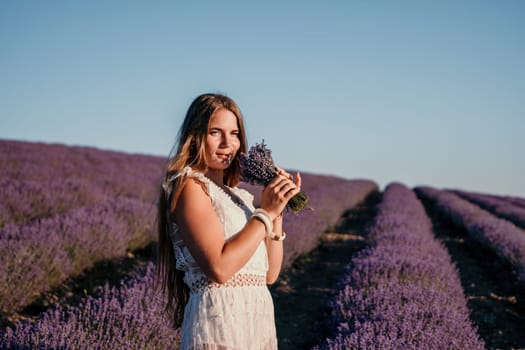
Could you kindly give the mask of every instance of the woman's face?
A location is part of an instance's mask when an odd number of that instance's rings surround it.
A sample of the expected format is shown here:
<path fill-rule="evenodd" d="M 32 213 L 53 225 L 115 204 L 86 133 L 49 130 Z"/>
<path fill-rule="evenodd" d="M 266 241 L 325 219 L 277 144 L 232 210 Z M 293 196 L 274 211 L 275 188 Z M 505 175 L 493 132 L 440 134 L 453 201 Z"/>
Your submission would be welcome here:
<path fill-rule="evenodd" d="M 205 144 L 206 148 L 206 157 L 208 168 L 212 169 L 223 170 L 229 167 L 231 161 L 235 156 L 240 147 L 239 130 L 237 118 L 231 111 L 222 108 L 215 111 L 212 115 L 209 122 L 208 131 Z"/>

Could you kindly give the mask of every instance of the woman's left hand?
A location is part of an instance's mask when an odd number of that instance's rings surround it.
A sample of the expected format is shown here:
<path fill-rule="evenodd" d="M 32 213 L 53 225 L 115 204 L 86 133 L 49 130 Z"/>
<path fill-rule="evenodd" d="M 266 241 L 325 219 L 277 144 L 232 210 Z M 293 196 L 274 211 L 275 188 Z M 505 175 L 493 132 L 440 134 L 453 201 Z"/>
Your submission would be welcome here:
<path fill-rule="evenodd" d="M 283 169 L 278 167 L 276 167 L 277 175 L 281 175 L 287 178 L 296 184 L 296 185 L 300 190 L 301 182 L 301 178 L 299 173 L 296 173 L 296 177 L 294 180 L 294 177 L 289 173 Z M 281 212 L 281 214 L 275 219 L 281 219 L 282 221 L 283 216 L 283 212 Z"/>
<path fill-rule="evenodd" d="M 277 173 L 278 175 L 282 175 L 287 178 L 293 181 L 293 176 L 287 172 L 283 169 L 278 167 L 276 167 Z"/>

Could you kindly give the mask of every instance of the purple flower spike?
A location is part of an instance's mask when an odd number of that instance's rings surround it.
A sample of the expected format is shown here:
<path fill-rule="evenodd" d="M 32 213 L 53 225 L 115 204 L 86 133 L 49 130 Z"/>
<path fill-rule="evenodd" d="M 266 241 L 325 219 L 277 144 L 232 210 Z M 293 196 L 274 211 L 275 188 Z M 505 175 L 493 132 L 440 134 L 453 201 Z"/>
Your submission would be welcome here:
<path fill-rule="evenodd" d="M 261 143 L 251 147 L 247 154 L 241 153 L 239 159 L 240 160 L 241 176 L 242 181 L 254 185 L 260 185 L 264 186 L 268 185 L 277 174 L 277 169 L 271 155 L 271 150 L 267 148 L 263 140 Z M 294 212 L 297 213 L 305 207 L 306 207 L 309 201 L 309 197 L 305 194 L 301 192 L 292 197 L 288 203 L 288 207 Z"/>

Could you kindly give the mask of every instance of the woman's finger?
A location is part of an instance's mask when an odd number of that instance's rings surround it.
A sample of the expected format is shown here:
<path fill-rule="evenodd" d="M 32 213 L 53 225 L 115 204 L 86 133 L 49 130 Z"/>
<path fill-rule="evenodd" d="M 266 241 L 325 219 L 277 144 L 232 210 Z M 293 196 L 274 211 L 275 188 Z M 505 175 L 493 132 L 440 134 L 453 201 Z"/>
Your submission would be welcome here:
<path fill-rule="evenodd" d="M 294 183 L 288 181 L 280 188 L 279 192 L 282 192 L 284 194 L 288 193 L 291 190 L 295 189 L 296 187 Z"/>
<path fill-rule="evenodd" d="M 293 188 L 285 193 L 285 199 L 287 202 L 293 198 L 296 195 L 300 192 L 298 188 L 297 187 Z"/>
<path fill-rule="evenodd" d="M 296 186 L 300 189 L 302 182 L 302 180 L 299 172 L 297 172 L 296 175 L 295 182 Z"/>
<path fill-rule="evenodd" d="M 288 196 L 292 191 L 294 195 L 299 192 L 300 189 L 296 186 L 296 184 L 290 181 L 289 181 L 281 189 L 284 196 L 284 197 Z"/>
<path fill-rule="evenodd" d="M 277 167 L 277 173 L 284 176 L 289 179 L 293 180 L 293 176 L 284 170 L 284 169 Z"/>
<path fill-rule="evenodd" d="M 271 183 L 268 183 L 267 187 L 273 188 L 275 187 L 284 180 L 286 180 L 287 179 L 283 176 L 279 174 L 278 174 L 269 182 Z"/>

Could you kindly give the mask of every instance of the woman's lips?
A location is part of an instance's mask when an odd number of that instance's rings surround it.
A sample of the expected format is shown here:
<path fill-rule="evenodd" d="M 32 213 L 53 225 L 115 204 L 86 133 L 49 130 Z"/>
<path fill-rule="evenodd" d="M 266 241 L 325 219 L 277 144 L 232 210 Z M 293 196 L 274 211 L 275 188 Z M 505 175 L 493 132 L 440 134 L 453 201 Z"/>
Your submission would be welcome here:
<path fill-rule="evenodd" d="M 218 152 L 217 156 L 221 159 L 225 161 L 230 162 L 232 157 L 232 155 L 230 154 L 219 154 Z"/>

